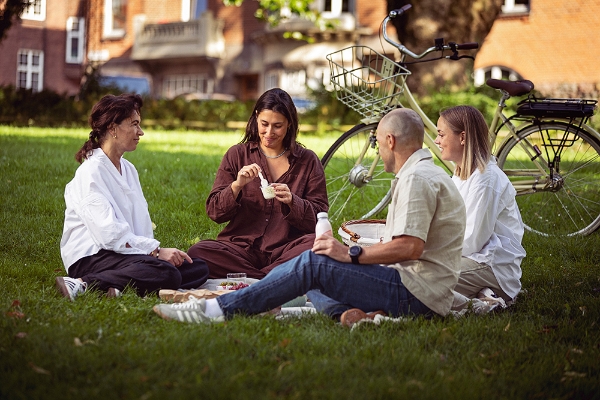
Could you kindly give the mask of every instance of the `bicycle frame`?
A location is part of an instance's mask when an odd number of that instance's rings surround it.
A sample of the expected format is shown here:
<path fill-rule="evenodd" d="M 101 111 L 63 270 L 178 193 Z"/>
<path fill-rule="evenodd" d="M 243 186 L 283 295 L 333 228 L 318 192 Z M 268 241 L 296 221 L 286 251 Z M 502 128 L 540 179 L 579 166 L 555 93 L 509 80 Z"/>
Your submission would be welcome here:
<path fill-rule="evenodd" d="M 533 95 L 520 102 L 514 115 L 504 114 L 508 98 L 525 96 L 533 90 L 533 84 L 528 81 L 512 82 L 492 79 L 486 83 L 501 92 L 488 132 L 492 153 L 497 159 L 497 165 L 507 176 L 520 199 L 519 206 L 527 216 L 526 229 L 541 234 L 587 235 L 600 227 L 600 193 L 597 188 L 600 172 L 600 133 L 585 123 L 594 113 L 598 101 L 590 99 L 537 99 Z M 458 44 L 437 39 L 435 45 L 418 55 L 387 37 L 386 26 L 390 19 L 401 14 L 411 6 L 407 5 L 401 9 L 391 11 L 382 24 L 383 37 L 400 52 L 400 60 L 396 61 L 366 46 L 352 46 L 327 55 L 331 69 L 331 80 L 339 100 L 363 116 L 361 123 L 344 133 L 329 149 L 322 160 L 333 194 L 337 215 L 342 216 L 342 210 L 354 200 L 363 220 L 383 211 L 391 199 L 391 192 L 382 184 L 386 179 L 378 152 L 376 137 L 377 126 L 384 115 L 399 107 L 412 109 L 421 117 L 425 127 L 424 144 L 451 175 L 455 169 L 455 163 L 442 159 L 441 151 L 435 143 L 438 133 L 436 124 L 425 113 L 407 86 L 406 79 L 410 75 L 405 58 L 419 59 L 433 52 L 440 52 L 442 56 L 425 59 L 429 62 L 443 58 L 457 60 L 464 58 L 457 51 L 478 48 L 476 43 Z"/>
<path fill-rule="evenodd" d="M 502 128 L 506 128 L 509 133 L 502 143 L 496 148 L 494 155 L 498 156 L 498 152 L 511 137 L 515 139 L 536 166 L 536 170 L 511 170 L 506 175 L 521 176 L 530 176 L 534 179 L 520 182 L 514 185 L 518 195 L 533 193 L 542 190 L 553 190 L 546 184 L 551 178 L 546 171 L 548 162 L 542 155 L 537 153 L 534 147 L 526 141 L 518 141 L 518 132 L 534 124 L 534 120 L 528 118 L 516 126 L 503 112 L 506 100 L 513 96 L 501 89 L 502 96 L 494 112 L 494 116 L 489 128 L 489 135 L 492 146 L 496 145 L 498 134 Z M 399 107 L 405 107 L 414 110 L 423 120 L 425 127 L 424 143 L 450 173 L 454 172 L 455 164 L 450 161 L 443 160 L 439 148 L 434 142 L 437 136 L 437 127 L 420 107 L 407 85 L 405 80 L 402 85 L 404 99 L 406 100 L 406 106 L 397 101 Z M 407 49 L 404 45 L 397 43 L 388 36 L 386 27 L 391 17 L 387 16 L 384 20 L 382 26 L 383 36 L 386 41 L 398 49 L 401 55 L 401 62 L 403 62 L 406 55 L 416 59 L 420 58 L 440 48 L 434 47 L 428 49 L 420 55 L 414 53 Z M 600 142 L 600 133 L 596 131 L 587 124 L 580 124 L 580 128 L 588 133 Z M 364 179 L 367 183 L 372 177 L 376 166 L 380 159 L 376 156 Z M 541 118 L 536 120 L 542 122 L 553 121 L 571 123 L 575 121 L 559 118 L 548 119 Z M 364 148 L 355 165 L 360 165 L 370 143 L 366 143 Z M 383 116 L 375 118 L 365 118 L 360 121 L 367 124 L 379 121 Z M 371 146 L 375 145 L 371 140 Z M 543 187 L 539 188 L 541 183 Z"/>

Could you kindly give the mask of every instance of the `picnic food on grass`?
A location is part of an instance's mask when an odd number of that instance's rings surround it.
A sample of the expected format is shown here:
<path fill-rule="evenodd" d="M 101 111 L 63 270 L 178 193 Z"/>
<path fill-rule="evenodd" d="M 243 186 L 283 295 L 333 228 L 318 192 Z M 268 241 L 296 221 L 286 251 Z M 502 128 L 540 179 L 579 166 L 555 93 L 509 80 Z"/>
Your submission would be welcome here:
<path fill-rule="evenodd" d="M 243 282 L 234 282 L 224 281 L 219 284 L 218 289 L 227 290 L 238 290 L 249 286 L 249 285 Z"/>

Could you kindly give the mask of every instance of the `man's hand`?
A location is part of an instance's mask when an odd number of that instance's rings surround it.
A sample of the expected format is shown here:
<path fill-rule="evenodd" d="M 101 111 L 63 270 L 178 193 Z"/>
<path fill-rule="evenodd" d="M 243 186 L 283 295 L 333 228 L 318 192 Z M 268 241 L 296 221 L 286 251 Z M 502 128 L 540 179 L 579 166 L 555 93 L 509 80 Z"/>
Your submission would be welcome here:
<path fill-rule="evenodd" d="M 338 241 L 334 237 L 327 235 L 321 235 L 315 239 L 312 250 L 316 254 L 325 255 L 337 261 L 342 262 L 351 262 L 350 256 L 348 254 L 348 247 Z"/>

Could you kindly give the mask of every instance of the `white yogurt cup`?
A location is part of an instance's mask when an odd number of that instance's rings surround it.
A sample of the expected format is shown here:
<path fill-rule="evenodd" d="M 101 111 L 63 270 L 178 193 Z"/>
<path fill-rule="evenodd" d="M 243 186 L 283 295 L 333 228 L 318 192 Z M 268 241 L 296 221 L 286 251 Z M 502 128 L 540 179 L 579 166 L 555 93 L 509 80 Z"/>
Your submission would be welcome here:
<path fill-rule="evenodd" d="M 275 191 L 274 187 L 270 186 L 265 186 L 267 187 L 261 187 L 262 192 L 265 199 L 271 199 L 275 197 Z"/>

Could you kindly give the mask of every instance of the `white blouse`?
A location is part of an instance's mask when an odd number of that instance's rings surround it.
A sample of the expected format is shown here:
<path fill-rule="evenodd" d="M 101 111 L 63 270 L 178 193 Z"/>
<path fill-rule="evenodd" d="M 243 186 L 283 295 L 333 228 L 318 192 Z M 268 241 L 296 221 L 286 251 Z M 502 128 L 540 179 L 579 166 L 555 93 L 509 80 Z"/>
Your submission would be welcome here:
<path fill-rule="evenodd" d="M 465 203 L 467 214 L 467 222 L 463 246 L 462 255 L 480 263 L 484 263 L 490 266 L 500 286 L 506 294 L 514 298 L 519 292 L 521 288 L 520 280 L 522 273 L 520 265 L 526 253 L 521 244 L 524 231 L 524 227 L 515 198 L 516 192 L 506 175 L 497 165 L 496 159 L 492 157 L 482 174 L 478 169 L 465 181 L 456 176 L 452 177 Z"/>
<path fill-rule="evenodd" d="M 67 184 L 64 195 L 66 204 L 64 228 L 60 245 L 63 262 L 67 271 L 70 266 L 81 258 L 96 254 L 99 250 L 104 249 L 123 254 L 148 254 L 158 247 L 159 243 L 153 236 L 153 230 L 147 203 L 143 195 L 137 171 L 132 163 L 123 158 L 120 160 L 122 176 L 101 148 L 93 149 L 93 154 L 78 168 L 72 181 Z"/>

